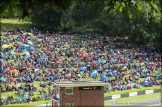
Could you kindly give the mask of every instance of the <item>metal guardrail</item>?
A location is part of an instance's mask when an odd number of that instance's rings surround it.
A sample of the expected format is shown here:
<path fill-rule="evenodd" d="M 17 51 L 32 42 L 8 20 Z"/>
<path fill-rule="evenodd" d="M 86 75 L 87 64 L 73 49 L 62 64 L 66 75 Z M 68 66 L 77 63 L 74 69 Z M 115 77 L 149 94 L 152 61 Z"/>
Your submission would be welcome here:
<path fill-rule="evenodd" d="M 162 92 L 162 89 L 154 89 L 154 93 Z"/>
<path fill-rule="evenodd" d="M 107 100 L 111 100 L 112 98 L 112 96 L 107 96 L 103 99 Z"/>
<path fill-rule="evenodd" d="M 122 98 L 129 97 L 129 93 L 132 93 L 130 92 L 122 94 L 120 94 L 120 98 Z M 137 95 L 136 96 L 140 95 L 144 95 L 146 90 L 139 90 L 141 91 L 137 91 Z M 162 89 L 153 89 L 153 93 L 155 93 L 162 92 Z M 104 99 L 107 100 L 112 100 L 112 96 L 114 95 L 111 96 L 105 96 Z M 117 94 L 113 94 L 115 95 Z"/>
<path fill-rule="evenodd" d="M 125 94 L 121 94 L 121 98 L 128 97 L 129 97 L 129 93 L 123 93 Z"/>
<path fill-rule="evenodd" d="M 145 94 L 145 90 L 141 90 L 143 91 L 137 91 L 137 95 L 144 95 Z"/>

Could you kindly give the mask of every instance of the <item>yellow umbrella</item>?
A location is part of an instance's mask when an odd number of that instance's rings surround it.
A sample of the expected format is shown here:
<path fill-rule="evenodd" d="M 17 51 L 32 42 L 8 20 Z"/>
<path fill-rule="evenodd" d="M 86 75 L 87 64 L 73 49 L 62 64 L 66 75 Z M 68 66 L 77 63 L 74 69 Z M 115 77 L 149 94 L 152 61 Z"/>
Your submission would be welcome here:
<path fill-rule="evenodd" d="M 106 54 L 104 53 L 101 55 L 106 56 Z"/>
<path fill-rule="evenodd" d="M 2 48 L 8 48 L 8 46 L 9 45 L 6 44 L 2 45 Z"/>
<path fill-rule="evenodd" d="M 32 33 L 28 33 L 28 35 L 34 35 Z"/>
<path fill-rule="evenodd" d="M 125 71 L 127 70 L 127 67 L 125 66 L 121 69 Z"/>
<path fill-rule="evenodd" d="M 23 35 L 28 35 L 26 34 L 31 35 L 32 35 L 32 33 L 23 33 Z"/>
<path fill-rule="evenodd" d="M 29 34 L 27 33 L 23 33 L 23 35 Z"/>
<path fill-rule="evenodd" d="M 12 47 L 13 47 L 13 43 L 11 43 L 7 46 Z"/>

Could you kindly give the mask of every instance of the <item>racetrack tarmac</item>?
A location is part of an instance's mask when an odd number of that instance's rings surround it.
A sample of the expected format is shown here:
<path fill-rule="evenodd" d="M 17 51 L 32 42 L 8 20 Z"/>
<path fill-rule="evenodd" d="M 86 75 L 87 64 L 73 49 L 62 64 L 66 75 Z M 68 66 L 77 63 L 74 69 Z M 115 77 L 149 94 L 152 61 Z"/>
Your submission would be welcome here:
<path fill-rule="evenodd" d="M 138 100 L 133 101 L 129 102 L 118 103 L 118 102 L 114 104 L 105 106 L 106 107 L 111 107 L 112 106 L 119 107 L 123 106 L 123 107 L 127 106 L 126 107 L 130 106 L 128 107 L 134 107 L 132 106 L 139 107 L 137 106 L 144 107 L 153 106 L 158 107 L 162 107 L 161 103 L 162 105 L 161 100 L 162 102 L 162 97 L 155 97 L 153 98 L 149 98 Z M 31 106 L 29 107 L 46 107 L 46 104 L 41 104 L 43 105 Z M 51 107 L 51 104 L 48 104 L 48 107 Z"/>
<path fill-rule="evenodd" d="M 149 98 L 138 100 L 133 101 L 129 102 L 118 103 L 118 102 L 114 104 L 110 105 L 106 105 L 109 106 L 117 106 L 115 107 L 120 106 L 136 106 L 145 107 L 152 106 L 161 107 L 162 102 L 161 104 L 162 98 L 162 97 L 156 97 L 154 98 Z"/>

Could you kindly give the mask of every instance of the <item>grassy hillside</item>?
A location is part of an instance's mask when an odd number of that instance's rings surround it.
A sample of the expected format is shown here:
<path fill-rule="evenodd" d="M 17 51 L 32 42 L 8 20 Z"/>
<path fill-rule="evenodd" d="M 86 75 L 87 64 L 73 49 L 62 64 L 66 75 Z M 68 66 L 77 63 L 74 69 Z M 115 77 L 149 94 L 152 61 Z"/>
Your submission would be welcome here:
<path fill-rule="evenodd" d="M 28 20 L 24 19 L 23 22 L 21 19 L 19 22 L 19 19 L 0 19 L 1 21 L 1 29 L 6 30 L 12 30 L 16 28 L 20 28 L 20 29 L 24 28 L 24 30 L 28 30 L 31 26 L 32 28 L 32 23 Z"/>

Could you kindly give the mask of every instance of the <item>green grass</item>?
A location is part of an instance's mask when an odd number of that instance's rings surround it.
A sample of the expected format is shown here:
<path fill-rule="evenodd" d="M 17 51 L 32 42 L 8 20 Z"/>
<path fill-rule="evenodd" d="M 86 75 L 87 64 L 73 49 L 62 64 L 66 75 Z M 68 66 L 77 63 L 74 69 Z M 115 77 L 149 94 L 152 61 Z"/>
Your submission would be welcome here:
<path fill-rule="evenodd" d="M 37 105 L 46 104 L 46 101 L 48 103 L 52 103 L 52 100 L 48 100 L 44 101 L 34 102 L 19 104 L 15 104 L 13 105 L 14 104 L 9 104 L 5 106 L 1 106 L 4 107 L 23 107 L 36 106 Z"/>
<path fill-rule="evenodd" d="M 17 27 L 18 28 L 22 28 L 23 26 L 25 30 L 29 29 L 32 25 L 33 24 L 29 21 L 22 21 L 24 22 L 20 21 L 20 23 L 18 19 L 1 19 L 1 25 L 2 29 L 8 30 L 12 30 Z M 146 87 L 142 87 L 141 85 L 140 89 L 122 90 L 124 91 L 115 91 L 115 92 L 113 91 L 105 93 L 105 96 L 109 96 L 119 94 L 130 92 L 133 92 L 141 90 L 157 89 L 161 88 L 159 87 L 161 86 Z M 40 101 L 38 102 L 32 102 L 28 104 L 29 103 L 23 104 L 15 104 L 15 106 L 22 106 L 26 105 L 28 106 L 33 105 L 37 105 L 44 104 L 47 102 L 45 101 Z M 4 93 L 1 95 L 6 94 L 6 96 L 13 95 L 14 99 L 15 98 L 18 96 L 14 93 L 17 93 L 15 91 L 11 92 Z M 42 88 L 39 85 L 40 81 L 36 81 L 33 83 L 31 84 L 34 84 L 35 88 L 36 86 L 38 90 Z M 79 80 L 86 81 L 94 81 L 94 79 L 92 78 L 83 78 Z M 34 93 L 34 96 L 40 96 L 40 94 L 38 91 Z M 78 36 L 74 36 L 71 38 L 78 39 L 80 38 Z M 129 76 L 130 74 L 126 75 L 125 74 L 124 78 Z M 143 81 L 144 79 L 145 78 L 140 78 L 140 81 Z M 16 37 L 19 35 L 14 35 L 11 37 Z M 60 48 L 57 49 L 63 49 L 61 45 Z M 102 39 L 103 41 L 103 38 L 98 39 L 96 40 L 100 40 Z M 64 57 L 63 58 L 63 59 L 67 58 L 68 59 L 70 58 Z M 45 90 L 46 92 L 48 88 L 45 88 Z M 60 68 L 60 70 L 64 69 L 65 68 Z M 10 61 L 8 62 L 13 62 L 14 60 Z M 95 79 L 98 80 L 99 80 L 99 78 Z M 19 84 L 23 84 L 25 83 L 21 83 Z M 88 30 L 90 31 L 93 29 Z M 17 65 L 17 64 L 18 63 L 14 64 Z M 4 35 L 3 37 L 5 38 Z M 74 68 L 69 68 L 72 69 Z M 115 77 L 110 77 L 113 78 Z M 111 42 L 110 40 L 109 42 Z M 77 69 L 76 67 L 75 69 Z M 45 83 L 44 81 L 43 83 Z M 82 49 L 83 51 L 83 48 Z"/>
<path fill-rule="evenodd" d="M 129 97 L 124 98 L 116 99 L 117 103 L 128 102 L 132 101 L 139 100 L 146 98 L 151 98 L 160 97 L 161 95 L 161 93 L 152 93 L 154 94 L 142 95 Z M 106 101 L 104 101 L 104 105 L 110 105 L 113 103 Z"/>
<path fill-rule="evenodd" d="M 152 98 L 157 97 L 161 95 L 160 93 L 153 93 L 155 94 L 143 95 L 130 97 L 117 99 L 118 104 L 119 103 L 126 102 L 130 101 L 129 102 L 131 101 L 138 100 L 145 98 Z M 51 100 L 47 100 L 45 101 L 33 102 L 21 104 L 13 104 L 15 105 L 11 104 L 4 106 L 5 107 L 9 106 L 7 107 L 11 106 L 20 107 L 24 106 L 22 107 L 34 106 L 44 104 L 46 104 L 46 102 L 51 103 Z M 105 101 L 104 104 L 106 105 L 110 105 L 111 103 L 112 102 Z"/>
<path fill-rule="evenodd" d="M 20 30 L 23 26 L 24 30 L 28 30 L 32 25 L 33 24 L 29 21 L 24 20 L 24 21 L 21 20 L 20 22 L 19 19 L 1 19 L 1 29 L 8 30 L 12 30 L 16 28 L 20 28 Z"/>
<path fill-rule="evenodd" d="M 36 93 L 35 91 L 34 93 L 34 96 L 41 96 L 41 95 L 39 91 L 41 88 L 39 85 L 40 83 L 40 81 L 35 81 L 34 83 L 30 83 L 30 84 L 34 84 L 34 85 L 37 89 Z M 12 95 L 14 99 L 18 97 L 19 96 L 15 93 L 18 91 L 11 91 L 13 92 L 9 92 L 1 93 L 2 97 L 4 95 L 8 96 Z M 48 91 L 48 87 L 47 86 L 44 90 L 47 92 Z M 26 84 L 24 83 L 20 83 L 20 85 Z M 49 87 L 53 88 L 51 87 L 55 85 L 52 85 L 50 86 Z M 43 82 L 41 83 L 45 83 L 47 82 Z M 27 92 L 26 93 L 27 95 Z"/>

